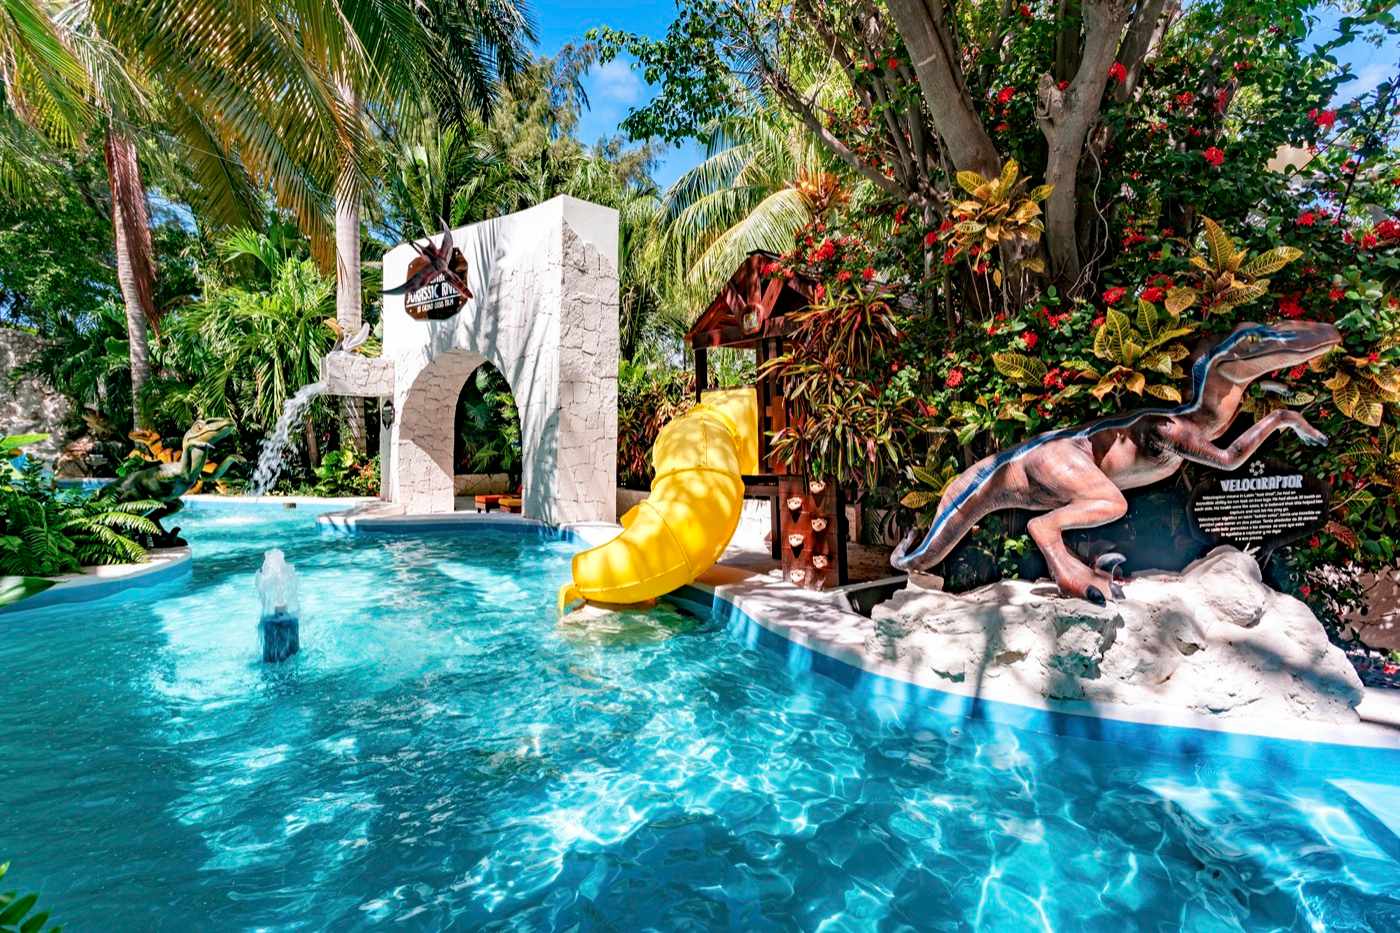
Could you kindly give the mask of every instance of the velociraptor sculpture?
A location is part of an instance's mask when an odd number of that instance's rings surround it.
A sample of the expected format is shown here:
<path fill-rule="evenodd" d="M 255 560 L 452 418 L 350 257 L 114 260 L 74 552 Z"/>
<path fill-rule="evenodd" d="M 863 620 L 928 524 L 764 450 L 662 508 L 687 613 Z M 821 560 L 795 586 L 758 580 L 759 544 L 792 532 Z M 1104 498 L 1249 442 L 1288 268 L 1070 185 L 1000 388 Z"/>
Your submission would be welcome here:
<path fill-rule="evenodd" d="M 1269 372 L 1302 364 L 1327 352 L 1342 341 L 1339 331 L 1328 323 L 1284 322 L 1270 325 L 1243 324 L 1194 364 L 1192 372 L 1193 394 L 1188 402 L 1169 408 L 1152 408 L 1096 420 L 1080 427 L 1049 431 L 976 463 L 953 480 L 942 497 L 932 525 L 919 547 L 909 551 L 918 530 L 911 531 L 891 555 L 891 566 L 903 571 L 926 569 L 941 562 L 976 523 L 991 512 L 1014 507 L 1046 512 L 1029 520 L 1028 528 L 1061 592 L 1103 606 L 1107 594 L 1122 598 L 1118 569 L 1124 557 L 1105 553 L 1091 568 L 1074 555 L 1061 537 L 1066 530 L 1100 526 L 1122 517 L 1128 509 L 1122 490 L 1144 486 L 1168 477 L 1186 461 L 1227 470 L 1239 468 L 1274 432 L 1288 428 L 1307 444 L 1325 444 L 1328 438 L 1293 410 L 1279 410 L 1266 415 L 1223 449 L 1214 443 L 1233 423 L 1249 385 Z"/>
<path fill-rule="evenodd" d="M 239 455 L 232 455 L 224 459 L 213 472 L 205 473 L 210 448 L 233 432 L 234 424 L 228 419 L 212 418 L 196 420 L 183 437 L 180 461 L 160 463 L 134 471 L 101 489 L 97 496 L 121 501 L 158 500 L 163 504 L 148 515 L 161 529 L 162 534 L 151 542 L 151 546 L 164 547 L 180 544 L 179 527 L 166 531 L 160 522 L 184 507 L 181 497 L 200 481 L 217 482 L 233 464 L 243 460 Z"/>

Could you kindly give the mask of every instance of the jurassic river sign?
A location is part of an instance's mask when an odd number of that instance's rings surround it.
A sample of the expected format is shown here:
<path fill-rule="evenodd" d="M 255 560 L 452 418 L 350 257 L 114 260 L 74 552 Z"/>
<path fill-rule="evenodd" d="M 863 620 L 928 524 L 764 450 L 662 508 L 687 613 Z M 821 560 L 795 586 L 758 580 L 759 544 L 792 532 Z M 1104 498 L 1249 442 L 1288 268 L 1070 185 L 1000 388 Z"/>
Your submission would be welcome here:
<path fill-rule="evenodd" d="M 1211 473 L 1198 483 L 1193 492 L 1190 504 L 1191 519 L 1200 533 L 1216 542 L 1243 547 L 1256 546 L 1265 554 L 1279 545 L 1319 530 L 1325 524 L 1328 511 L 1328 487 L 1324 482 L 1300 473 L 1293 467 L 1257 460 L 1232 473 Z"/>
<path fill-rule="evenodd" d="M 418 254 L 407 267 L 405 282 L 398 286 L 384 290 L 384 295 L 403 295 L 405 312 L 416 320 L 443 320 L 454 316 L 472 295 L 465 282 L 468 274 L 467 260 L 460 250 L 454 247 L 450 229 L 444 224 L 440 244 L 434 244 L 430 238 L 422 247 L 416 242 L 409 243 Z"/>

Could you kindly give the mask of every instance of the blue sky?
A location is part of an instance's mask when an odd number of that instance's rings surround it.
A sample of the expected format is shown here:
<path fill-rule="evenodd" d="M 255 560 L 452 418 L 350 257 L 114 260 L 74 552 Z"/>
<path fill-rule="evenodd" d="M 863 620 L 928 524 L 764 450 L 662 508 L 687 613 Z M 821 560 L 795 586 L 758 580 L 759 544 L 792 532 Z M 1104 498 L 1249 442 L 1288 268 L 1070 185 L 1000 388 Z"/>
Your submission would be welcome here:
<path fill-rule="evenodd" d="M 607 0 L 534 0 L 532 7 L 538 28 L 540 53 L 552 56 L 567 42 L 581 42 L 588 30 L 600 26 L 610 26 L 661 38 L 674 17 L 676 8 L 674 2 L 611 2 Z M 612 134 L 631 108 L 645 103 L 652 95 L 646 83 L 631 70 L 630 62 L 616 60 L 592 71 L 583 82 L 591 104 L 581 119 L 578 138 L 588 143 Z M 692 143 L 668 151 L 653 175 L 664 188 L 701 159 L 702 153 L 699 145 Z"/>
<path fill-rule="evenodd" d="M 608 0 L 533 0 L 532 7 L 538 27 L 540 53 L 552 56 L 567 42 L 578 42 L 594 27 L 607 25 L 655 37 L 661 37 L 676 14 L 673 0 L 657 2 L 612 2 Z M 588 143 L 617 132 L 617 125 L 631 108 L 647 102 L 652 92 L 625 60 L 617 60 L 593 70 L 584 81 L 591 107 L 581 118 L 579 138 Z M 1379 48 L 1356 42 L 1344 54 L 1358 79 L 1342 88 L 1343 99 L 1369 91 L 1395 71 L 1395 63 L 1400 60 L 1400 48 L 1394 44 Z M 692 143 L 668 151 L 653 176 L 663 188 L 699 161 L 703 154 L 699 145 Z M 1324 18 L 1317 29 L 1319 40 L 1335 35 L 1336 15 Z"/>

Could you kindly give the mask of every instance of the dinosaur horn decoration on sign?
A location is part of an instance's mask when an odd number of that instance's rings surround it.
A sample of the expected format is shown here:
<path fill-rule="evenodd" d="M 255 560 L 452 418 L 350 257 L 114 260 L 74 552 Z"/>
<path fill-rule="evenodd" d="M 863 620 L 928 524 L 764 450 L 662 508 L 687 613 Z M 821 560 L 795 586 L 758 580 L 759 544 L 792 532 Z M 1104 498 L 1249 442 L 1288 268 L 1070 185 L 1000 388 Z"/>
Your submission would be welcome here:
<path fill-rule="evenodd" d="M 1119 596 L 1119 554 L 1104 555 L 1091 567 L 1079 559 L 1062 540 L 1064 531 L 1101 526 L 1122 517 L 1128 509 L 1122 490 L 1144 486 L 1173 475 L 1185 461 L 1231 472 L 1240 468 L 1273 433 L 1286 429 L 1308 444 L 1326 444 L 1327 438 L 1296 411 L 1281 409 L 1268 414 L 1226 446 L 1217 445 L 1238 414 L 1244 389 L 1276 370 L 1300 365 L 1329 352 L 1341 342 L 1340 332 L 1331 324 L 1284 320 L 1270 325 L 1242 324 L 1193 366 L 1191 400 L 1173 407 L 1151 408 L 1099 419 L 1082 426 L 1043 433 L 972 465 L 948 486 L 924 541 L 913 547 L 917 529 L 902 541 L 890 559 L 896 570 L 923 570 L 941 562 L 975 524 L 988 514 L 1002 509 L 1025 508 L 1044 513 L 1031 519 L 1027 527 L 1062 593 L 1103 605 L 1108 595 Z"/>

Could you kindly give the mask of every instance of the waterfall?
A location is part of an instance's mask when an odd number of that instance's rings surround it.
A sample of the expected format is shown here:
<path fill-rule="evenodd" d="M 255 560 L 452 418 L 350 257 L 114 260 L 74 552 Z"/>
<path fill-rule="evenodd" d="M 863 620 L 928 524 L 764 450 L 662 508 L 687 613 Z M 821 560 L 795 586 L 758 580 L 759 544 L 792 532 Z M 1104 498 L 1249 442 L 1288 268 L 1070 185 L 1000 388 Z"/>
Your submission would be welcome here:
<path fill-rule="evenodd" d="M 294 429 L 299 426 L 304 412 L 315 398 L 324 392 L 326 387 L 324 383 L 316 382 L 304 386 L 284 402 L 283 409 L 274 429 L 261 443 L 258 462 L 248 491 L 250 495 L 263 496 L 273 486 L 281 472 L 286 457 L 291 447 L 291 435 Z"/>

